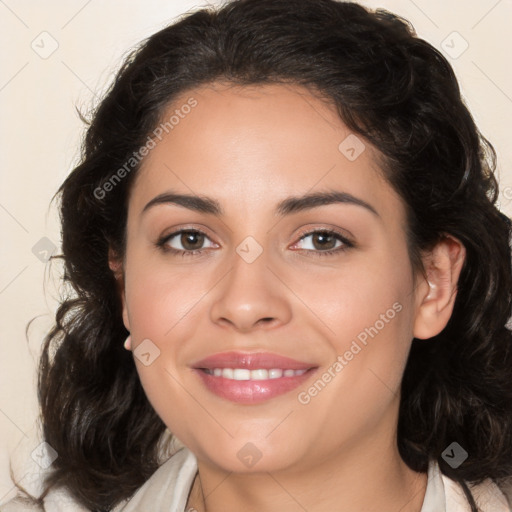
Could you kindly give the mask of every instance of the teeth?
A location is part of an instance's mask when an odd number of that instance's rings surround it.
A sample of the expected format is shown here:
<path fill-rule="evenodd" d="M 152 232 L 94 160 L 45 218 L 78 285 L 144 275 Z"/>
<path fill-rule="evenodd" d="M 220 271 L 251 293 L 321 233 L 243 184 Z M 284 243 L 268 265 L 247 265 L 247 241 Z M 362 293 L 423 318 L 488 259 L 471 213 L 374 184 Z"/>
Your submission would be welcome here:
<path fill-rule="evenodd" d="M 268 379 L 269 375 L 268 374 L 268 370 L 264 369 L 258 369 L 254 370 L 251 370 L 250 374 L 251 380 L 264 380 Z"/>
<path fill-rule="evenodd" d="M 233 380 L 260 380 L 275 379 L 283 377 L 291 377 L 304 374 L 307 370 L 305 369 L 298 370 L 288 369 L 282 370 L 284 369 L 257 369 L 253 370 L 238 368 L 233 369 L 231 368 L 216 368 L 212 369 L 204 369 L 205 372 L 216 377 L 221 377 Z"/>
<path fill-rule="evenodd" d="M 233 379 L 234 377 L 234 373 L 233 369 L 227 368 L 223 369 L 222 370 L 222 377 L 230 379 Z"/>
<path fill-rule="evenodd" d="M 233 372 L 233 379 L 236 380 L 249 380 L 251 377 L 251 371 L 248 369 L 234 369 Z M 226 370 L 225 368 L 223 371 L 223 377 Z"/>

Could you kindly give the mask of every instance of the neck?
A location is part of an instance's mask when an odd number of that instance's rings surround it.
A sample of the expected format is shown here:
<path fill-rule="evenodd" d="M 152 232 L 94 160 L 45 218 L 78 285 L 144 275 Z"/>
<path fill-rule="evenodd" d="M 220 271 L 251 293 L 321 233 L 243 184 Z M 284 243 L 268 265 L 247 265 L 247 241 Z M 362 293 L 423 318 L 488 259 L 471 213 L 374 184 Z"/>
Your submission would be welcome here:
<path fill-rule="evenodd" d="M 196 512 L 224 512 L 233 510 L 279 512 L 283 510 L 294 511 L 323 512 L 335 510 L 342 512 L 380 512 L 384 510 L 399 510 L 403 512 L 420 512 L 426 490 L 427 474 L 413 472 L 402 460 L 395 446 L 391 446 L 387 453 L 364 453 L 354 450 L 334 455 L 317 466 L 304 471 L 283 471 L 242 474 L 224 472 L 206 463 L 198 461 L 198 474 L 193 484 L 186 510 Z"/>

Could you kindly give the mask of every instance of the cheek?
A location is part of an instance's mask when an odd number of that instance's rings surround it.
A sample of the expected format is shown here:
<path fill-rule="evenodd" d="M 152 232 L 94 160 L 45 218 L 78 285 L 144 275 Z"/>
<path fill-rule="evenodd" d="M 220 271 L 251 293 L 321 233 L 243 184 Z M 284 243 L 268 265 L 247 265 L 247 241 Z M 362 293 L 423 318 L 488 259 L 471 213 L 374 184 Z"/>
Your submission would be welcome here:
<path fill-rule="evenodd" d="M 134 259 L 126 272 L 126 301 L 132 336 L 136 340 L 147 338 L 158 340 L 167 337 L 178 324 L 189 321 L 190 317 L 194 315 L 195 306 L 208 289 L 204 279 L 200 272 L 191 272 L 184 265 L 183 269 L 170 268 L 157 258 L 146 260 L 141 264 Z"/>
<path fill-rule="evenodd" d="M 337 431 L 340 443 L 366 435 L 371 435 L 381 420 L 396 411 L 402 378 L 412 337 L 412 318 L 414 310 L 408 283 L 405 274 L 400 281 L 390 273 L 373 273 L 355 280 L 351 287 L 347 285 L 336 292 L 336 300 L 325 301 L 323 321 L 333 330 L 326 337 L 330 345 L 331 361 L 319 373 L 316 380 L 307 387 L 298 390 L 297 398 L 305 415 L 316 418 L 326 431 Z M 329 450 L 328 441 L 318 449 Z"/>
<path fill-rule="evenodd" d="M 406 349 L 409 341 L 408 331 L 412 331 L 411 315 L 413 311 L 411 306 L 413 282 L 407 255 L 388 252 L 377 255 L 373 254 L 363 258 L 348 259 L 340 264 L 339 269 L 322 275 L 310 276 L 305 280 L 298 276 L 289 275 L 287 282 L 292 284 L 294 290 L 313 315 L 309 315 L 318 325 L 324 327 L 323 331 L 339 355 L 349 349 L 352 341 L 356 339 L 363 342 L 373 339 L 380 339 L 379 344 L 383 346 L 403 344 Z"/>
<path fill-rule="evenodd" d="M 321 320 L 330 329 L 324 330 L 332 352 L 331 375 L 326 375 L 324 379 L 335 382 L 330 391 L 331 396 L 325 396 L 326 400 L 338 403 L 346 401 L 347 410 L 357 406 L 363 415 L 361 404 L 374 404 L 375 410 L 379 409 L 379 403 L 387 403 L 398 393 L 412 338 L 414 319 L 414 301 L 412 274 L 407 253 L 394 253 L 390 251 L 381 257 L 350 267 L 350 272 L 341 272 L 329 280 L 310 289 L 308 299 L 320 313 Z"/>
<path fill-rule="evenodd" d="M 184 342 L 189 336 L 184 330 L 196 311 L 195 305 L 204 292 L 195 286 L 196 276 L 175 271 L 171 273 L 156 262 L 147 262 L 138 266 L 133 258 L 126 274 L 126 302 L 130 322 L 134 360 L 140 380 L 149 401 L 157 413 L 172 432 L 187 432 L 188 425 L 204 421 L 204 412 L 197 408 L 191 407 L 191 398 L 183 384 L 182 368 L 178 368 Z"/>
<path fill-rule="evenodd" d="M 204 421 L 204 410 L 197 406 L 184 385 L 185 363 L 190 360 L 190 346 L 185 341 L 200 337 L 194 333 L 201 319 L 207 315 L 204 299 L 213 286 L 205 272 L 192 271 L 185 264 L 181 270 L 175 263 L 172 268 L 165 262 L 165 258 L 140 255 L 135 250 L 127 255 L 127 263 L 125 281 L 126 305 L 129 318 L 134 359 L 141 383 L 150 402 L 159 415 L 172 431 L 182 432 L 184 428 L 183 423 L 188 425 Z M 176 415 L 176 411 L 187 411 L 186 418 L 181 413 Z M 149 356 L 143 357 L 146 352 Z"/>

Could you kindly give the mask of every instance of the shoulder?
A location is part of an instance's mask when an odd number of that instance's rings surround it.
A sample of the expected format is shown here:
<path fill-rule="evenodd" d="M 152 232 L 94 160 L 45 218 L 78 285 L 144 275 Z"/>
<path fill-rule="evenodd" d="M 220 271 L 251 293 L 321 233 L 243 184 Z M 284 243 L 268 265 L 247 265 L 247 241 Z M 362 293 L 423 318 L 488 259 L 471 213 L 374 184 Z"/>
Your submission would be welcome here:
<path fill-rule="evenodd" d="M 197 472 L 197 460 L 193 453 L 187 448 L 183 447 L 159 467 L 155 472 L 135 494 L 132 498 L 116 506 L 113 512 L 135 512 L 139 510 L 152 510 L 152 512 L 172 512 L 181 510 L 185 508 L 189 492 Z"/>
<path fill-rule="evenodd" d="M 424 501 L 421 512 L 471 512 L 471 508 L 462 487 L 460 483 L 453 480 L 448 477 L 441 472 L 439 465 L 434 459 L 429 462 L 427 486 Z M 487 479 L 478 484 L 467 484 L 479 508 L 479 512 L 512 512 L 510 486 L 499 484 L 490 479 Z"/>
<path fill-rule="evenodd" d="M 4 504 L 0 508 L 0 512 L 44 512 L 44 508 L 40 505 L 36 504 L 34 500 L 18 496 L 17 497 Z"/>
<path fill-rule="evenodd" d="M 39 499 L 20 491 L 16 497 L 8 502 L 0 506 L 0 512 L 65 512 L 89 512 L 91 511 L 80 504 L 63 488 L 51 490 L 44 499 Z"/>
<path fill-rule="evenodd" d="M 117 505 L 111 512 L 136 512 L 142 510 L 150 510 L 154 512 L 176 512 L 184 509 L 190 488 L 197 472 L 197 459 L 187 448 L 183 447 L 166 460 L 138 490 L 133 496 Z M 42 500 L 37 499 L 38 493 L 28 495 L 19 491 L 17 496 L 4 504 L 0 505 L 0 512 L 91 512 L 80 504 L 64 489 L 59 488 L 50 490 L 46 497 Z"/>
<path fill-rule="evenodd" d="M 508 487 L 499 485 L 489 478 L 476 485 L 467 484 L 472 493 L 479 508 L 483 512 L 512 512 L 512 496 Z M 470 512 L 470 508 L 462 488 L 458 483 L 443 475 L 442 477 L 445 489 L 446 507 L 446 512 Z"/>

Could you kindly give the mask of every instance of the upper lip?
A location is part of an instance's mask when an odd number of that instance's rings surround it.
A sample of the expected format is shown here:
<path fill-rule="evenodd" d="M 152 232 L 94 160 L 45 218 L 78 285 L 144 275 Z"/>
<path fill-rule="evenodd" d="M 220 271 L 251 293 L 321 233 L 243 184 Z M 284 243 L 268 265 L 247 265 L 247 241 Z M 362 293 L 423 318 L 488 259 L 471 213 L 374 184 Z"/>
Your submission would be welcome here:
<path fill-rule="evenodd" d="M 314 364 L 300 361 L 273 353 L 265 352 L 252 353 L 234 352 L 224 352 L 211 355 L 191 365 L 195 368 L 211 369 L 218 368 L 229 368 L 258 369 L 290 369 L 297 370 L 315 368 Z"/>

